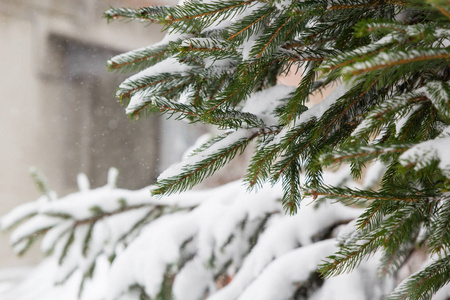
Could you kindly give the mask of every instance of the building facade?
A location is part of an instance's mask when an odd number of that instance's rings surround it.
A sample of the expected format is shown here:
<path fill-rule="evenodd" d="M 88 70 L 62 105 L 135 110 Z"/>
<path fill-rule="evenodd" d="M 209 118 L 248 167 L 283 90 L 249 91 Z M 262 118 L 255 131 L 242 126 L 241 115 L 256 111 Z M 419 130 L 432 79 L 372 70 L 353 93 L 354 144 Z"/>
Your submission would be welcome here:
<path fill-rule="evenodd" d="M 118 85 L 128 75 L 107 73 L 105 65 L 107 59 L 116 54 L 157 42 L 164 36 L 156 25 L 147 26 L 138 22 L 113 22 L 109 25 L 102 17 L 103 11 L 110 7 L 138 7 L 155 4 L 155 1 L 45 0 L 1 0 L 0 5 L 0 90 L 2 109 L 0 113 L 0 158 L 1 162 L 0 183 L 0 216 L 21 203 L 34 200 L 40 196 L 29 175 L 30 166 L 35 166 L 48 178 L 49 186 L 61 196 L 77 190 L 76 175 L 81 172 L 87 174 L 93 188 L 105 184 L 108 168 L 114 166 L 120 170 L 118 186 L 131 189 L 141 188 L 152 183 L 160 170 L 181 154 L 175 150 L 164 150 L 161 145 L 170 145 L 170 141 L 192 139 L 195 134 L 186 134 L 184 127 L 174 129 L 154 116 L 140 121 L 131 121 L 113 96 Z M 19 260 L 13 255 L 5 234 L 0 236 L 0 268 L 33 263 L 38 260 L 37 249 Z M 169 140 L 167 130 L 171 131 Z M 162 166 L 158 157 L 164 161 Z"/>

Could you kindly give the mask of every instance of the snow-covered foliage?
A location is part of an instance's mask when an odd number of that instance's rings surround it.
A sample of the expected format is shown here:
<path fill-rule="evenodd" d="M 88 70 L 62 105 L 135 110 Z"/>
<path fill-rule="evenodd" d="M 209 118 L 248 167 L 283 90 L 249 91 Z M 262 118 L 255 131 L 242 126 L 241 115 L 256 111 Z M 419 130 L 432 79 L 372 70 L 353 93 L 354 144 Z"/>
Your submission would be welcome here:
<path fill-rule="evenodd" d="M 397 286 L 387 299 L 428 299 L 433 295 L 445 297 L 450 276 L 450 204 L 449 115 L 450 4 L 442 0 L 415 1 L 327 0 L 303 1 L 215 0 L 186 0 L 176 6 L 110 9 L 104 15 L 110 20 L 125 18 L 160 24 L 167 30 L 167 36 L 161 43 L 116 56 L 108 62 L 109 69 L 138 72 L 120 85 L 117 94 L 131 117 L 157 111 L 190 122 L 199 122 L 216 126 L 218 134 L 195 149 L 182 161 L 162 173 L 150 192 L 117 190 L 110 184 L 105 188 L 89 191 L 81 176 L 81 192 L 58 200 L 49 192 L 35 203 L 18 208 L 2 221 L 4 229 L 22 221 L 11 240 L 18 252 L 25 250 L 37 235 L 45 235 L 41 247 L 60 263 L 55 272 L 59 283 L 79 275 L 83 287 L 95 273 L 97 260 L 108 258 L 113 262 L 99 271 L 108 287 L 101 296 L 107 299 L 133 299 L 140 297 L 155 299 L 346 299 L 380 299 Z M 213 174 L 249 147 L 253 153 L 243 180 L 213 190 L 184 192 Z M 287 87 L 278 83 L 278 76 L 289 72 L 303 75 L 297 87 Z M 425 252 L 430 261 L 400 276 L 418 252 Z M 309 103 L 310 96 L 333 85 L 340 85 L 320 103 Z M 376 265 L 387 283 L 365 283 L 364 278 L 377 278 Z M 336 241 L 332 240 L 341 225 L 351 222 Z M 362 178 L 364 172 L 369 173 L 361 187 L 352 180 Z M 325 280 L 319 276 L 330 277 L 351 271 L 350 275 Z M 341 168 L 337 175 L 329 176 L 328 168 Z"/>
<path fill-rule="evenodd" d="M 372 299 L 368 295 L 380 296 L 394 287 L 392 279 L 380 280 L 376 278 L 376 263 L 366 263 L 347 279 L 352 281 L 343 286 L 341 280 L 324 280 L 318 277 L 317 267 L 324 257 L 333 253 L 337 248 L 336 233 L 361 213 L 360 209 L 347 207 L 339 203 L 330 204 L 323 201 L 319 204 L 304 205 L 296 216 L 285 215 L 281 204 L 282 190 L 280 185 L 262 187 L 257 193 L 249 193 L 240 180 L 217 188 L 199 191 L 191 191 L 158 199 L 149 196 L 148 188 L 136 191 L 117 189 L 111 181 L 104 187 L 91 190 L 82 185 L 84 177 L 80 176 L 81 191 L 61 198 L 42 199 L 20 206 L 1 219 L 1 228 L 6 229 L 26 218 L 24 222 L 14 229 L 11 241 L 18 252 L 42 235 L 41 250 L 50 256 L 22 284 L 1 296 L 6 300 L 45 299 L 138 299 L 143 292 L 152 299 L 222 299 L 290 299 L 296 294 L 300 297 L 320 297 L 317 295 L 334 295 L 335 299 L 347 294 L 358 295 L 356 299 Z M 332 183 L 342 181 L 345 171 L 338 173 L 326 173 Z M 370 280 L 374 284 L 366 285 L 364 280 Z"/>

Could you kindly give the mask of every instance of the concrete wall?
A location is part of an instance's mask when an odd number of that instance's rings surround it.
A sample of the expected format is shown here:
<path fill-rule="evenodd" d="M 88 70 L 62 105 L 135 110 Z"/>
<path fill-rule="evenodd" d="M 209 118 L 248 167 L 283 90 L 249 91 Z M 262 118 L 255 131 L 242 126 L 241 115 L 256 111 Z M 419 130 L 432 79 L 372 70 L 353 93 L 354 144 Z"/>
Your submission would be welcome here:
<path fill-rule="evenodd" d="M 119 186 L 130 188 L 138 188 L 149 184 L 157 174 L 157 165 L 159 121 L 154 117 L 138 122 L 130 122 L 113 96 L 117 85 L 126 76 L 107 73 L 104 66 L 106 59 L 115 54 L 154 43 L 162 37 L 158 27 L 147 27 L 139 23 L 114 22 L 108 25 L 101 16 L 103 11 L 111 6 L 139 6 L 148 5 L 150 1 L 42 0 L 1 0 L 0 8 L 0 123 L 0 216 L 21 203 L 34 200 L 39 196 L 29 176 L 29 166 L 36 166 L 45 174 L 52 188 L 60 195 L 76 190 L 75 178 L 77 173 L 84 172 L 91 178 L 91 186 L 97 187 L 104 184 L 109 166 L 115 166 L 120 169 Z M 31 254 L 20 260 L 15 259 L 7 242 L 7 238 L 3 233 L 0 237 L 0 267 L 35 263 L 39 256 Z"/>

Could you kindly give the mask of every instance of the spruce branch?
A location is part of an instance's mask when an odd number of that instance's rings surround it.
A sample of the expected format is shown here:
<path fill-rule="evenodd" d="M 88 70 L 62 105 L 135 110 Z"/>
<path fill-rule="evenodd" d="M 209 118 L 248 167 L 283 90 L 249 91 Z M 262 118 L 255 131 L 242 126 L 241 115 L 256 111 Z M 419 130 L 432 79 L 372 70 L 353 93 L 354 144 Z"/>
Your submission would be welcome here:
<path fill-rule="evenodd" d="M 450 124 L 450 82 L 436 81 L 428 82 L 425 87 L 427 96 L 431 101 L 435 107 L 438 113 L 444 121 L 448 124 Z"/>
<path fill-rule="evenodd" d="M 242 112 L 237 110 L 229 109 L 222 110 L 220 109 L 216 109 L 213 111 L 208 111 L 201 116 L 205 123 L 217 125 L 219 129 L 236 129 L 243 128 L 247 129 L 256 128 L 261 128 L 265 126 L 264 122 L 259 118 L 255 115 L 247 112 Z"/>
<path fill-rule="evenodd" d="M 379 192 L 370 190 L 353 189 L 346 187 L 337 187 L 331 186 L 323 185 L 319 187 L 311 187 L 305 188 L 305 192 L 316 197 L 321 196 L 343 202 L 348 205 L 362 205 L 371 201 L 385 201 L 408 202 L 417 202 L 423 199 L 423 197 L 418 195 L 412 194 L 406 195 L 402 193 L 394 194 L 383 191 Z M 360 226 L 364 227 L 367 222 L 363 222 L 365 223 Z"/>
<path fill-rule="evenodd" d="M 215 98 L 207 102 L 208 111 L 213 111 L 222 106 L 227 107 L 234 107 L 242 101 L 246 99 L 253 90 L 259 81 L 263 79 L 266 73 L 274 62 L 263 64 L 258 60 L 247 64 L 241 64 L 238 68 L 236 76 Z"/>
<path fill-rule="evenodd" d="M 271 166 L 278 156 L 279 154 L 281 145 L 268 145 L 274 139 L 271 139 L 267 141 L 261 141 L 257 151 L 252 158 L 246 173 L 245 180 L 249 188 L 253 188 L 255 185 L 260 187 L 269 176 Z"/>
<path fill-rule="evenodd" d="M 373 234 L 365 236 L 356 242 L 341 245 L 339 250 L 333 255 L 329 256 L 325 262 L 319 266 L 319 270 L 322 276 L 326 278 L 350 272 L 359 266 L 364 259 L 369 257 L 375 253 L 378 249 L 382 247 L 382 237 Z"/>
<path fill-rule="evenodd" d="M 450 248 L 450 232 L 448 229 L 450 225 L 450 204 L 449 195 L 443 195 L 440 200 L 440 204 L 436 210 L 436 215 L 431 225 L 430 235 L 429 240 L 429 244 L 431 253 L 435 254 L 444 253 L 448 255 Z"/>
<path fill-rule="evenodd" d="M 139 71 L 151 66 L 169 57 L 171 53 L 170 48 L 168 44 L 164 45 L 156 46 L 151 46 L 127 52 L 116 56 L 107 61 L 107 66 L 109 71 L 118 71 L 122 72 Z"/>
<path fill-rule="evenodd" d="M 284 111 L 280 116 L 280 121 L 284 124 L 289 124 L 293 120 L 299 115 L 305 111 L 305 105 L 307 101 L 309 96 L 313 91 L 314 81 L 316 78 L 316 73 L 315 68 L 319 64 L 316 62 L 309 62 L 306 67 L 307 71 L 304 75 L 299 86 L 286 105 Z"/>
<path fill-rule="evenodd" d="M 272 6 L 266 5 L 261 8 L 255 11 L 249 16 L 244 17 L 240 22 L 236 22 L 229 28 L 230 34 L 228 40 L 235 41 L 243 41 L 249 38 L 253 32 L 257 32 L 260 31 L 274 13 L 277 10 Z"/>
<path fill-rule="evenodd" d="M 182 6 L 170 7 L 166 16 L 162 23 L 171 28 L 178 31 L 185 32 L 193 29 L 199 31 L 215 23 L 219 23 L 223 20 L 237 16 L 241 13 L 248 7 L 258 2 L 258 0 L 236 1 L 237 0 L 225 1 L 226 2 L 217 1 L 210 3 L 204 3 L 194 0 L 184 2 Z"/>
<path fill-rule="evenodd" d="M 257 58 L 268 56 L 272 56 L 276 52 L 277 48 L 301 30 L 302 26 L 298 26 L 304 21 L 302 14 L 287 12 L 278 18 L 275 22 L 265 29 L 263 33 L 256 41 L 250 52 L 250 56 Z"/>
<path fill-rule="evenodd" d="M 191 188 L 214 173 L 256 141 L 256 147 L 244 180 L 248 189 L 281 183 L 278 197 L 287 213 L 297 213 L 302 196 L 310 194 L 317 203 L 317 211 L 322 210 L 329 199 L 346 215 L 332 226 L 354 218 L 359 214 L 347 213 L 356 206 L 365 210 L 354 223 L 353 232 L 339 237 L 339 249 L 320 269 L 326 277 L 353 270 L 368 258 L 381 251 L 381 273 L 394 275 L 420 246 L 445 261 L 424 268 L 395 290 L 393 299 L 428 298 L 448 281 L 449 223 L 450 206 L 448 200 L 450 172 L 446 150 L 449 140 L 450 108 L 449 101 L 450 91 L 448 6 L 441 1 L 363 0 L 273 1 L 247 0 L 207 1 L 189 0 L 179 5 L 138 9 L 110 9 L 104 16 L 109 19 L 132 19 L 161 24 L 170 34 L 161 44 L 132 51 L 112 58 L 109 63 L 109 69 L 124 71 L 141 71 L 120 85 L 117 96 L 128 105 L 127 112 L 134 117 L 146 112 L 157 112 L 192 122 L 201 122 L 226 130 L 224 134 L 208 141 L 192 152 L 188 158 L 162 174 L 152 192 L 157 195 L 166 195 Z M 86 260 L 83 279 L 93 274 L 94 262 L 102 250 L 92 251 L 96 225 L 126 214 L 139 214 L 127 230 L 120 233 L 115 245 L 124 245 L 144 226 L 152 227 L 158 217 L 166 231 L 172 210 L 164 204 L 168 198 L 162 197 L 163 204 L 141 202 L 120 206 L 116 203 L 108 210 L 101 202 L 91 206 L 83 216 L 75 216 L 73 211 L 28 208 L 17 214 L 27 222 L 40 217 L 18 231 L 16 249 L 26 249 L 33 240 L 30 231 L 54 238 L 46 240 L 47 248 L 56 252 L 66 271 L 62 274 L 65 280 L 76 267 L 69 258 L 77 255 Z M 159 288 L 148 297 L 171 297 L 174 282 L 187 265 L 199 268 L 214 280 L 232 270 L 240 272 L 247 267 L 233 257 L 246 259 L 259 249 L 259 234 L 268 226 L 282 224 L 274 218 L 267 222 L 268 214 L 281 212 L 281 206 L 267 210 L 254 218 L 254 205 L 248 205 L 220 239 L 211 233 L 211 246 L 197 255 L 195 226 L 185 226 L 193 231 L 182 238 L 177 260 L 163 260 Z M 361 177 L 365 163 L 376 160 L 386 165 L 375 172 L 371 188 L 361 187 L 352 180 Z M 288 89 L 277 83 L 279 74 L 286 74 L 303 68 L 303 77 L 296 89 Z M 338 89 L 318 104 L 308 106 L 311 95 L 337 83 Z M 179 221 L 196 219 L 196 208 L 172 216 Z M 338 167 L 347 161 L 351 165 L 332 175 L 323 167 Z M 212 270 L 204 270 L 204 264 L 192 265 L 202 254 Z M 201 232 L 202 240 L 211 232 L 224 231 L 222 227 Z M 294 247 L 305 247 L 312 240 L 296 241 Z M 236 275 L 236 285 L 245 286 L 249 284 Z M 135 205 L 143 207 L 117 213 L 121 209 Z M 327 228 L 319 239 L 330 236 L 331 229 Z M 142 285 L 140 294 L 144 296 L 149 286 Z M 258 257 L 272 257 L 257 252 Z M 320 222 L 329 222 L 324 216 Z"/>
<path fill-rule="evenodd" d="M 327 166 L 339 163 L 357 158 L 358 159 L 363 158 L 366 160 L 372 160 L 377 158 L 382 155 L 403 153 L 413 146 L 409 144 L 393 144 L 383 145 L 379 144 L 377 145 L 366 146 L 356 145 L 351 145 L 345 148 L 338 151 L 330 152 L 324 154 L 320 156 L 320 163 L 325 166 Z"/>
<path fill-rule="evenodd" d="M 402 282 L 386 299 L 389 300 L 400 300 L 409 299 L 416 300 L 429 298 L 434 294 L 442 287 L 450 281 L 450 257 L 445 255 L 445 257 L 438 259 L 420 271 L 414 274 Z"/>
<path fill-rule="evenodd" d="M 144 76 L 137 78 L 134 80 L 127 80 L 120 85 L 118 90 L 116 94 L 117 97 L 124 101 L 130 98 L 138 92 L 138 91 L 143 90 L 147 92 L 151 90 L 161 95 L 166 91 L 170 91 L 173 85 L 179 86 L 193 81 L 193 79 L 189 77 L 184 76 L 181 74 L 177 74 L 163 73 L 155 76 Z M 164 84 L 171 84 L 168 89 Z M 162 91 L 158 88 L 160 87 L 165 90 Z"/>
<path fill-rule="evenodd" d="M 241 59 L 240 53 L 235 49 L 226 41 L 221 39 L 215 38 L 192 38 L 183 41 L 180 46 L 177 47 L 177 56 L 181 59 L 197 58 L 208 59 L 220 60 L 227 59 L 232 59 L 237 61 Z"/>
<path fill-rule="evenodd" d="M 176 115 L 176 119 L 179 120 L 183 119 L 187 117 L 191 117 L 198 120 L 201 116 L 194 107 L 185 104 L 169 101 L 164 98 L 152 98 L 151 104 L 155 106 L 162 112 L 170 115 L 170 117 Z"/>
<path fill-rule="evenodd" d="M 151 190 L 153 195 L 167 195 L 185 190 L 191 188 L 213 174 L 231 160 L 238 154 L 242 153 L 250 142 L 263 132 L 251 130 L 245 131 L 241 130 L 223 139 L 218 142 L 219 146 L 215 145 L 218 148 L 209 153 L 201 152 L 192 158 L 193 162 L 184 163 L 181 167 L 181 171 L 176 175 L 168 176 L 163 173 L 158 180 L 155 188 Z M 233 140 L 242 135 L 244 136 L 227 145 L 228 140 Z"/>
<path fill-rule="evenodd" d="M 167 7 L 161 6 L 154 6 L 152 7 L 146 7 L 138 9 L 126 8 L 112 8 L 108 10 L 104 13 L 104 17 L 109 21 L 115 20 L 123 18 L 136 20 L 147 21 L 153 23 L 161 23 L 164 18 L 168 12 Z"/>
<path fill-rule="evenodd" d="M 302 123 L 297 126 L 279 133 L 279 135 L 265 147 L 260 150 L 254 157 L 251 162 L 246 181 L 250 181 L 250 187 L 251 187 L 260 180 L 265 180 L 266 176 L 271 176 L 273 182 L 277 180 L 288 166 L 298 158 L 310 143 L 305 136 L 307 136 L 309 130 L 314 127 L 315 123 L 315 119 Z M 284 156 L 283 160 L 279 161 L 272 167 L 270 167 L 275 158 L 289 148 L 289 150 Z M 295 152 L 293 153 L 294 149 L 289 147 L 295 144 Z"/>
<path fill-rule="evenodd" d="M 182 82 L 174 86 L 169 86 L 168 91 L 162 88 L 155 91 L 152 90 L 143 92 L 132 96 L 138 98 L 137 103 L 129 104 L 126 111 L 130 116 L 138 118 L 146 109 L 151 110 L 156 107 L 158 111 L 164 112 L 183 113 L 184 115 L 197 116 L 197 114 L 187 105 L 170 101 L 166 101 L 167 98 L 186 89 L 194 82 L 195 78 L 187 78 L 187 80 L 180 80 Z"/>
<path fill-rule="evenodd" d="M 300 204 L 301 198 L 302 200 L 300 181 L 300 175 L 301 169 L 299 161 L 293 161 L 289 166 L 285 172 L 283 172 L 282 179 L 283 186 L 284 192 L 282 200 L 283 206 L 286 212 L 292 215 L 296 214 Z"/>
<path fill-rule="evenodd" d="M 420 62 L 426 62 L 434 60 L 448 60 L 450 57 L 450 50 L 446 49 L 423 49 L 425 50 L 401 51 L 397 51 L 394 53 L 381 53 L 375 56 L 372 61 L 364 64 L 354 64 L 353 66 L 344 68 L 342 72 L 345 75 L 350 74 L 354 76 L 357 75 L 382 69 L 388 68 L 401 65 L 410 64 Z"/>
<path fill-rule="evenodd" d="M 385 250 L 382 257 L 380 261 L 380 274 L 383 276 L 389 275 L 393 275 L 405 264 L 407 260 L 415 250 L 415 244 L 411 241 L 406 241 L 401 244 L 397 248 L 390 250 Z"/>
<path fill-rule="evenodd" d="M 326 9 L 328 10 L 338 10 L 357 9 L 362 8 L 373 9 L 379 7 L 379 6 L 394 5 L 402 6 L 406 4 L 405 1 L 391 0 L 389 1 L 382 1 L 384 2 L 376 1 L 342 1 L 341 3 L 337 3 L 335 4 L 332 2 L 331 6 Z M 348 2 L 352 2 L 349 5 Z M 335 2 L 339 2 L 341 1 L 337 1 Z"/>

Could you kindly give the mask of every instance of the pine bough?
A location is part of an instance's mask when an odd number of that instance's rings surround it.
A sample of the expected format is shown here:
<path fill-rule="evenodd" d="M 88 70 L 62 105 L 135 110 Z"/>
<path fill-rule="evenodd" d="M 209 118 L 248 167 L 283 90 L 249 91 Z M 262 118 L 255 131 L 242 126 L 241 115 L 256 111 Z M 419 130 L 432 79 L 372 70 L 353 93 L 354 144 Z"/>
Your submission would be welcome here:
<path fill-rule="evenodd" d="M 107 63 L 111 70 L 138 72 L 119 86 L 117 93 L 131 118 L 158 111 L 191 122 L 211 124 L 223 132 L 197 149 L 185 160 L 164 172 L 153 187 L 151 198 L 142 191 L 126 191 L 108 187 L 96 190 L 83 189 L 79 193 L 57 200 L 47 189 L 45 198 L 19 208 L 1 220 L 4 229 L 23 222 L 13 233 L 12 241 L 17 251 L 22 253 L 39 236 L 43 235 L 42 249 L 53 254 L 60 283 L 80 276 L 81 287 L 110 279 L 111 286 L 100 297 L 108 299 L 255 299 L 336 299 L 382 299 L 430 299 L 445 299 L 450 275 L 449 253 L 450 249 L 450 81 L 450 5 L 445 1 L 359 1 L 344 0 L 292 1 L 230 1 L 188 0 L 176 6 L 110 9 L 104 14 L 108 20 L 131 19 L 162 25 L 168 34 L 160 43 L 116 56 Z M 241 182 L 203 192 L 185 192 L 215 172 L 250 146 L 255 149 L 241 188 Z M 403 267 L 419 252 L 426 252 L 429 261 L 397 286 L 394 279 Z M 385 276 L 385 282 L 351 291 L 345 278 L 358 278 L 358 272 L 369 273 L 373 282 L 378 282 L 377 274 Z M 277 83 L 279 75 L 300 71 L 303 77 L 297 87 L 287 87 Z M 338 89 L 314 106 L 309 101 L 311 95 L 336 84 Z M 351 221 L 339 235 L 337 249 L 333 238 L 337 227 Z M 315 205 L 298 207 L 305 197 L 315 201 Z M 340 166 L 340 171 L 330 177 L 326 168 Z M 359 185 L 352 180 L 361 178 L 364 171 L 367 184 Z M 377 273 L 373 265 L 370 256 L 379 261 Z M 253 189 L 261 190 L 256 194 L 245 192 Z M 346 295 L 337 294 L 340 286 Z M 327 205 L 330 199 L 338 203 Z"/>

